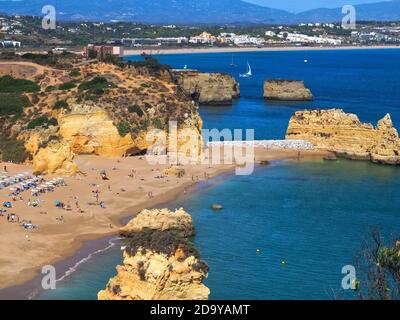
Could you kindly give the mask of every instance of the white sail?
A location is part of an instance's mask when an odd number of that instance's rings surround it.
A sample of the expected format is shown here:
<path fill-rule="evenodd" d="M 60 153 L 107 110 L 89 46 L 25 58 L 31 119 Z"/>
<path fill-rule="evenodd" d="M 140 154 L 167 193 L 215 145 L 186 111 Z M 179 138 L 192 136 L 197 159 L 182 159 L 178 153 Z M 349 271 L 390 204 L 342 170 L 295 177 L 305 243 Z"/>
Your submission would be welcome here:
<path fill-rule="evenodd" d="M 252 75 L 252 70 L 250 65 L 248 61 L 247 64 L 247 72 L 244 74 L 240 74 L 240 77 L 247 78 L 251 77 Z"/>
<path fill-rule="evenodd" d="M 249 76 L 252 76 L 252 70 L 250 65 L 247 61 L 248 69 L 247 75 Z"/>

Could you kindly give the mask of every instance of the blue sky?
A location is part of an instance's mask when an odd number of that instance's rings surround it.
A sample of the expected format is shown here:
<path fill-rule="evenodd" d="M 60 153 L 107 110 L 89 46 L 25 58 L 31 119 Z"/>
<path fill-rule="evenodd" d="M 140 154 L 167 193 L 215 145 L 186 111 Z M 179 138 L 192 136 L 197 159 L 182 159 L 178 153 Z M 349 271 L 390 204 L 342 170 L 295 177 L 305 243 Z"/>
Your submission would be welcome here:
<path fill-rule="evenodd" d="M 275 8 L 282 9 L 293 12 L 298 12 L 322 7 L 329 8 L 339 7 L 348 4 L 374 3 L 379 2 L 384 0 L 245 0 L 245 1 L 259 4 Z"/>

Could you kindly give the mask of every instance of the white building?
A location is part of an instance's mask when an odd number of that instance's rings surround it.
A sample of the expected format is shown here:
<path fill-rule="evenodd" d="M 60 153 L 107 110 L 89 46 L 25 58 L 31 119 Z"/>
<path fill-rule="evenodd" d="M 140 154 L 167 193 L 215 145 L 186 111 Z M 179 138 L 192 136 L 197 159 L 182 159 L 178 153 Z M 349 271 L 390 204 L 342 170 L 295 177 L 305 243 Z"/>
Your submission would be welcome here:
<path fill-rule="evenodd" d="M 253 37 L 249 35 L 236 35 L 236 36 L 232 38 L 233 43 L 238 46 L 253 45 L 261 45 L 265 44 L 265 40 L 263 38 Z"/>
<path fill-rule="evenodd" d="M 7 40 L 2 40 L 4 41 L 0 41 L 0 46 L 4 47 L 2 48 L 11 47 L 15 47 L 13 48 L 21 47 L 21 42 L 17 41 Z"/>
<path fill-rule="evenodd" d="M 287 33 L 287 35 L 286 40 L 293 43 L 309 43 L 322 44 L 337 45 L 341 45 L 342 41 L 339 39 L 331 38 L 320 36 L 310 36 L 302 34 L 292 33 Z"/>

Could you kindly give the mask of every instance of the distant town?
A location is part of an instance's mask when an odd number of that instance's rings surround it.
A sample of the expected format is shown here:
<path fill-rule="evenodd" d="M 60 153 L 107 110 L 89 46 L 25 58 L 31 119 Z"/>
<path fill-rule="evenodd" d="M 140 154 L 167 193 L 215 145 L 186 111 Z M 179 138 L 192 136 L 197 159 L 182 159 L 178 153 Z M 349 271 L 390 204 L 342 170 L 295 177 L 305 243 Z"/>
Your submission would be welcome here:
<path fill-rule="evenodd" d="M 293 25 L 235 26 L 189 26 L 167 25 L 146 25 L 124 22 L 106 23 L 84 22 L 60 22 L 54 30 L 46 30 L 42 28 L 41 19 L 37 17 L 15 16 L 0 16 L 0 48 L 14 50 L 48 49 L 52 48 L 70 50 L 91 44 L 107 46 L 119 46 L 123 48 L 155 48 L 190 48 L 213 47 L 257 47 L 318 46 L 326 47 L 343 46 L 394 45 L 400 45 L 400 22 L 378 22 L 358 23 L 355 30 L 348 30 L 339 23 L 313 23 Z"/>

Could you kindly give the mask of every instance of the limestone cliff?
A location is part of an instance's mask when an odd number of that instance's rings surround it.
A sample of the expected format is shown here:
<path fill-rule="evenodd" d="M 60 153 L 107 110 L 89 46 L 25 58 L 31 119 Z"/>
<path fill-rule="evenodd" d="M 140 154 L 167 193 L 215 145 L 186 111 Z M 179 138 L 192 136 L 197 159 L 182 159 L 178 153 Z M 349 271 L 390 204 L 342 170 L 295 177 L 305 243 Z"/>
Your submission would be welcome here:
<path fill-rule="evenodd" d="M 94 154 L 102 156 L 110 156 L 121 157 L 129 149 L 133 147 L 134 143 L 130 134 L 123 136 L 120 135 L 117 128 L 114 124 L 113 121 L 106 111 L 101 108 L 96 106 L 80 105 L 75 105 L 68 114 L 60 115 L 58 119 L 59 127 L 59 134 L 64 140 L 70 144 L 72 151 L 76 154 Z"/>
<path fill-rule="evenodd" d="M 161 210 L 144 210 L 121 230 L 121 235 L 127 238 L 127 247 L 123 253 L 124 261 L 123 266 L 117 266 L 117 275 L 108 282 L 106 289 L 98 293 L 98 300 L 207 300 L 210 292 L 202 282 L 208 276 L 208 266 L 200 257 L 198 252 L 189 241 L 189 237 L 195 235 L 191 216 L 182 209 L 173 212 L 166 209 Z"/>
<path fill-rule="evenodd" d="M 203 73 L 195 71 L 176 71 L 174 73 L 176 81 L 183 91 L 192 97 L 192 99 L 202 104 L 212 104 L 217 105 L 228 104 L 232 104 L 233 100 L 240 96 L 240 85 L 234 78 L 226 74 L 218 73 Z"/>
<path fill-rule="evenodd" d="M 264 85 L 264 98 L 267 100 L 290 101 L 310 101 L 314 99 L 314 98 L 310 90 L 306 88 L 303 81 L 287 80 L 265 80 Z"/>
<path fill-rule="evenodd" d="M 14 138 L 23 142 L 37 172 L 73 174 L 76 170 L 73 161 L 75 154 L 92 154 L 109 157 L 137 154 L 145 152 L 156 140 L 148 136 L 152 129 L 163 131 L 168 138 L 170 121 L 177 124 L 177 148 L 185 147 L 185 153 L 193 159 L 201 154 L 202 139 L 201 134 L 202 122 L 197 109 L 190 97 L 183 93 L 174 81 L 169 68 L 153 63 L 148 65 L 144 63 L 137 65 L 133 63 L 123 66 L 101 63 L 86 63 L 74 68 L 58 69 L 38 67 L 33 79 L 40 87 L 40 92 L 26 93 L 27 103 L 18 117 L 0 117 L 1 133 L 6 139 Z"/>
<path fill-rule="evenodd" d="M 339 109 L 332 109 L 328 110 L 313 110 L 299 111 L 294 114 L 290 120 L 286 135 L 286 139 L 296 139 L 306 140 L 314 144 L 317 148 L 334 152 L 339 156 L 351 159 L 366 160 L 370 160 L 377 163 L 392 164 L 400 164 L 400 141 L 397 131 L 394 127 L 389 114 L 379 121 L 376 127 L 371 124 L 362 123 L 355 114 L 349 114 Z"/>

